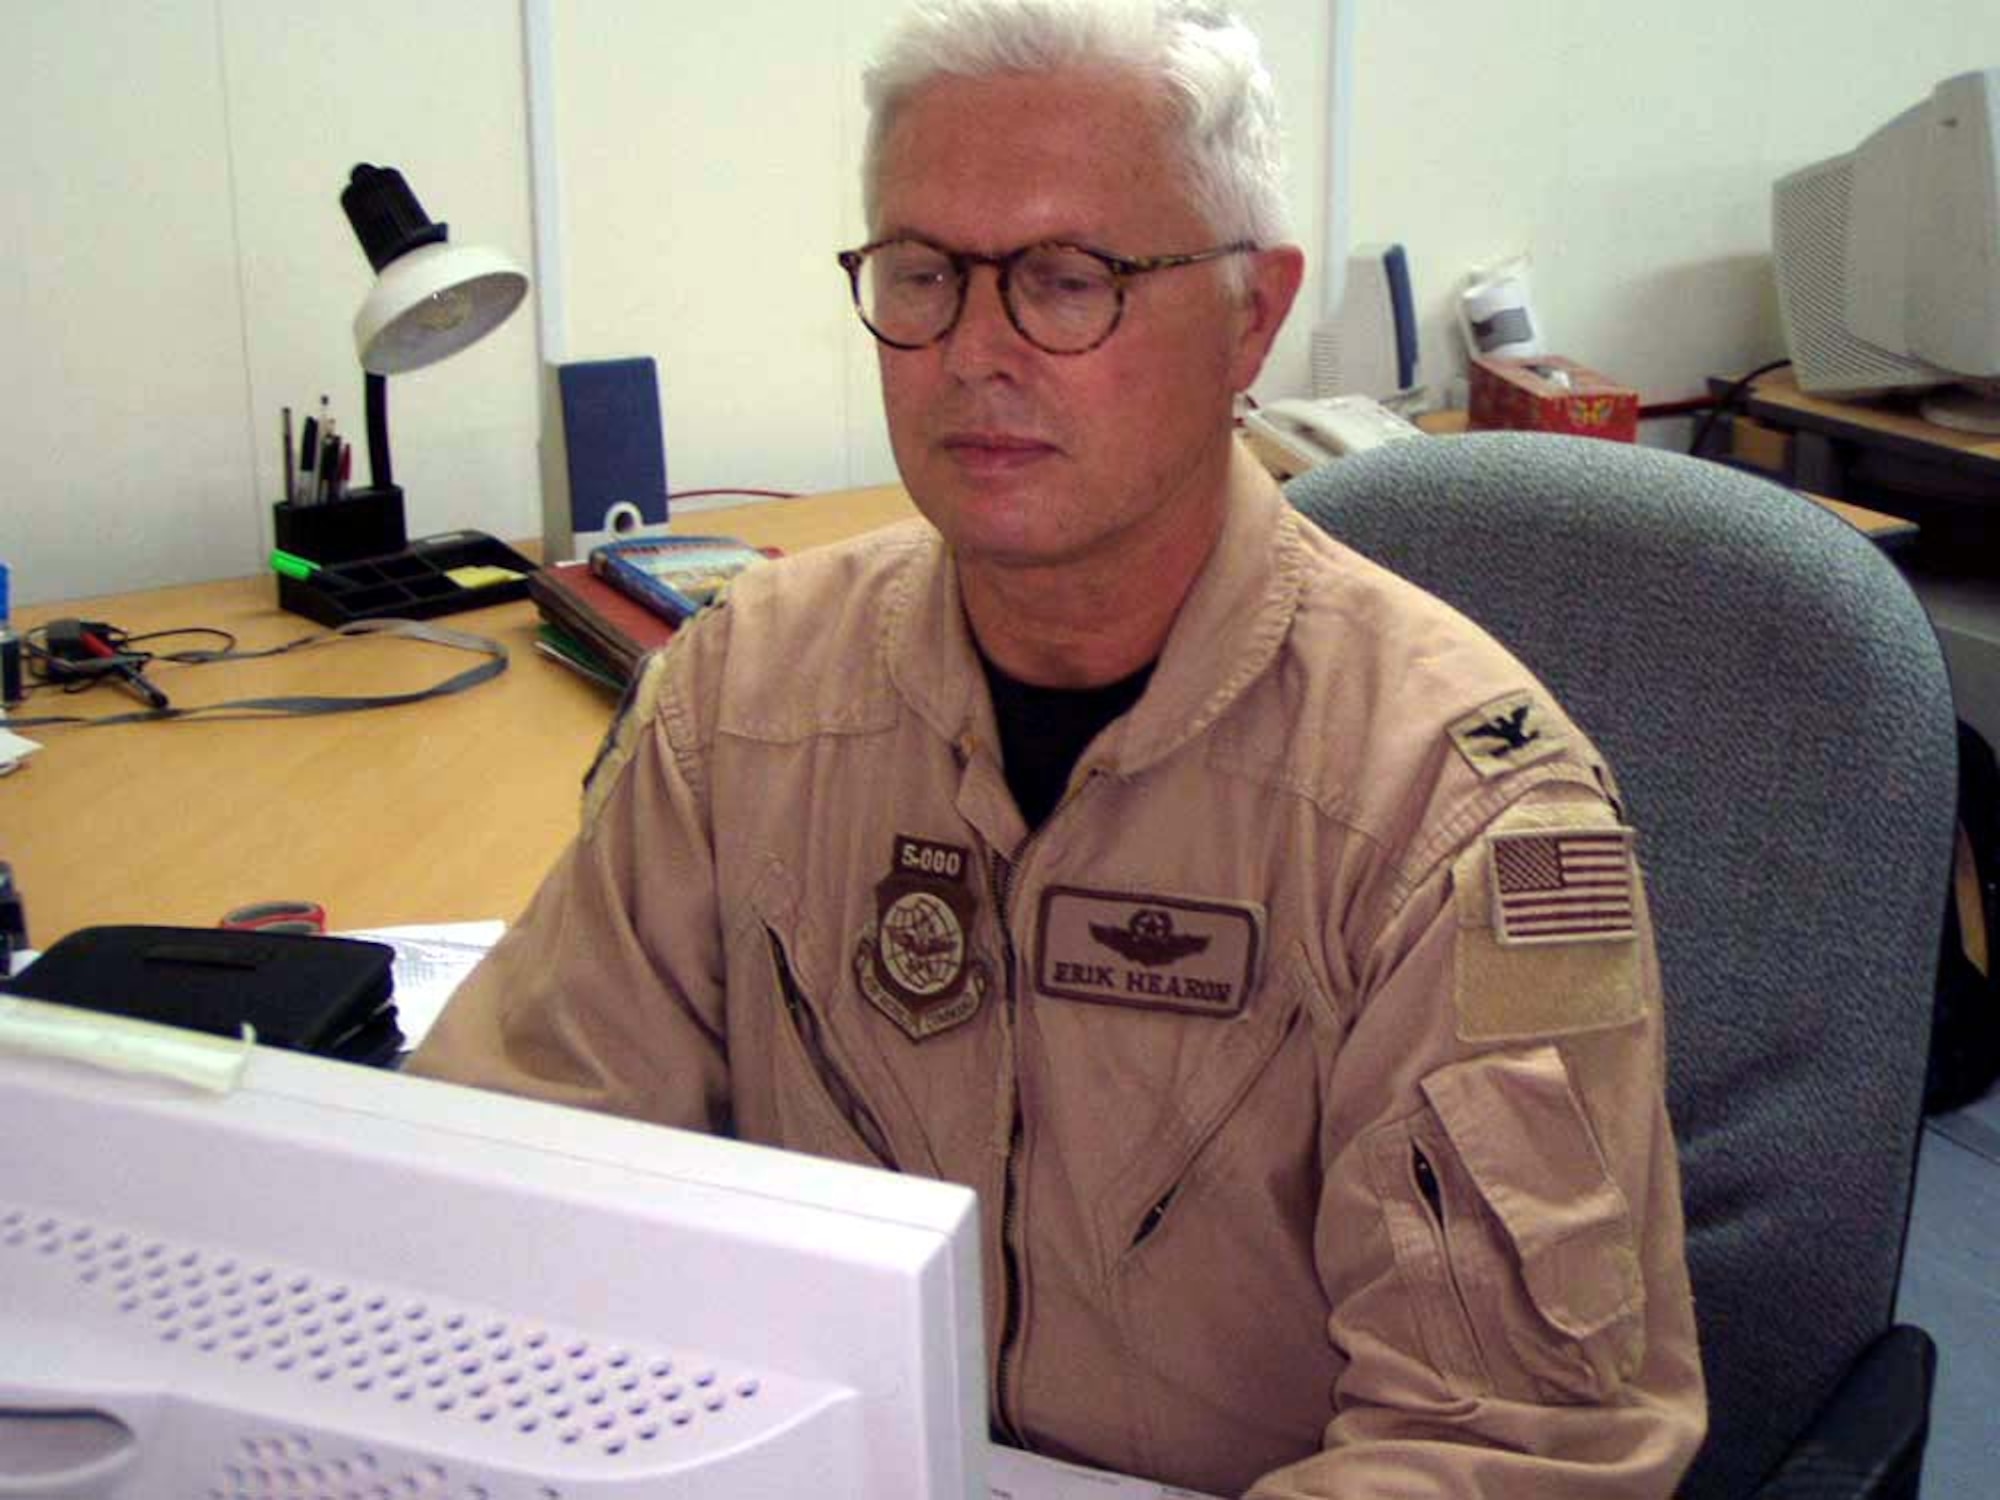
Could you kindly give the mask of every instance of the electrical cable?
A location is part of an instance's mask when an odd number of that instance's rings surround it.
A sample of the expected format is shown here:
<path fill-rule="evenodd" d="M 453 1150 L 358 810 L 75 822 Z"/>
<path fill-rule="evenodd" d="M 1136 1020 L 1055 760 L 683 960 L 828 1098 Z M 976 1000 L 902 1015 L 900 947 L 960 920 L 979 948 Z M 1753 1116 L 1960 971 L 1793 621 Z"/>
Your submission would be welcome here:
<path fill-rule="evenodd" d="M 676 500 L 725 496 L 746 496 L 754 498 L 781 499 L 796 499 L 801 497 L 799 492 L 771 489 L 727 487 L 714 487 L 673 491 L 666 497 L 669 503 Z"/>
<path fill-rule="evenodd" d="M 490 659 L 425 689 L 395 694 L 342 696 L 328 695 L 287 695 L 181 707 L 162 707 L 105 716 L 47 715 L 7 718 L 7 728 L 95 727 L 209 716 L 232 720 L 337 713 L 398 706 L 460 692 L 501 675 L 509 666 L 506 647 L 493 639 L 416 620 L 372 619 L 356 621 L 271 648 L 246 651 L 234 649 L 234 638 L 221 631 L 207 632 L 231 639 L 231 649 L 183 654 L 176 658 L 196 662 L 256 659 L 372 635 L 404 638 L 477 653 Z M 77 665 L 55 656 L 66 671 L 83 664 L 86 677 L 91 671 L 112 670 L 129 659 L 122 653 L 114 657 Z M 130 638 L 106 625 L 106 636 L 128 644 Z M 182 632 L 156 632 L 149 638 Z M 81 622 L 89 629 L 100 622 Z"/>
<path fill-rule="evenodd" d="M 138 643 L 154 641 L 168 637 L 197 634 L 218 637 L 226 644 L 220 648 L 220 653 L 227 653 L 235 649 L 239 638 L 232 633 L 216 627 L 177 627 L 128 636 L 119 631 L 113 644 L 127 650 Z M 146 653 L 150 658 L 182 664 L 228 659 L 226 655 L 211 651 L 193 652 Z"/>
<path fill-rule="evenodd" d="M 1710 409 L 1691 437 L 1688 451 L 1691 456 L 1702 457 L 1716 425 L 1722 416 L 1732 411 L 1740 400 L 1743 393 L 1754 381 L 1764 375 L 1793 364 L 1792 359 L 1784 358 L 1761 365 L 1740 377 Z"/>

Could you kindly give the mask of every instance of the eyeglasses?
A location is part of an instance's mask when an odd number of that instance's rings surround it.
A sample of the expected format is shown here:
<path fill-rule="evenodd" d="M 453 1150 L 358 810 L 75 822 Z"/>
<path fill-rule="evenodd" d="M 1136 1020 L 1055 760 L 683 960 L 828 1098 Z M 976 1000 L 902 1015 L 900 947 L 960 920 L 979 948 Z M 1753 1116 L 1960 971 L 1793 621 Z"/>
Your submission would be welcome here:
<path fill-rule="evenodd" d="M 1119 325 L 1124 308 L 1126 283 L 1137 276 L 1205 262 L 1258 249 L 1254 242 L 1242 241 L 1190 254 L 1129 258 L 1078 245 L 1056 242 L 1033 244 L 998 256 L 951 250 L 914 237 L 896 237 L 838 253 L 837 260 L 849 275 L 854 302 L 862 321 L 879 341 L 899 349 L 920 349 L 944 339 L 962 317 L 973 267 L 994 266 L 1002 303 L 1013 326 L 1034 346 L 1053 355 L 1082 354 L 1102 345 Z"/>

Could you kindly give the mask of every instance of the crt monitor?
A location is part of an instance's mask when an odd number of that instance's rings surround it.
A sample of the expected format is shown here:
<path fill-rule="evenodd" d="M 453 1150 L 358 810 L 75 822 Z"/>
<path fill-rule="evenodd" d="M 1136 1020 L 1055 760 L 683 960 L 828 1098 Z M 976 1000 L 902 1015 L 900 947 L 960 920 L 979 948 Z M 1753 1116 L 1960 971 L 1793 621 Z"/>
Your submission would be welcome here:
<path fill-rule="evenodd" d="M 1923 99 L 1873 132 L 1854 149 L 1789 174 L 1774 189 L 1774 259 L 1783 327 L 1802 390 L 1844 399 L 1921 391 L 1923 415 L 1943 425 L 1981 432 L 2000 432 L 2000 67 L 1948 77 Z"/>
<path fill-rule="evenodd" d="M 986 1416 L 975 1197 L 968 1190 L 254 1046 L 235 1087 L 225 1092 L 0 1049 L 0 1493 L 84 1500 L 365 1500 L 596 1500 L 609 1497 L 794 1496 L 960 1500 L 986 1493 Z"/>

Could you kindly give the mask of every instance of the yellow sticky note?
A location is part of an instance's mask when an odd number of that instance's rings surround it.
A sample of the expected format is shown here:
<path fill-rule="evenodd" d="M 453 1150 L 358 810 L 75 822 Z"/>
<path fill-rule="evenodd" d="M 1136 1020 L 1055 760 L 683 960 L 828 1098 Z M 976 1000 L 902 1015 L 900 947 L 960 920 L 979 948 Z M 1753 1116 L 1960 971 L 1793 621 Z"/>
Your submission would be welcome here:
<path fill-rule="evenodd" d="M 473 564 L 448 570 L 445 576 L 461 587 L 469 589 L 516 581 L 523 576 L 517 571 L 494 564 Z"/>

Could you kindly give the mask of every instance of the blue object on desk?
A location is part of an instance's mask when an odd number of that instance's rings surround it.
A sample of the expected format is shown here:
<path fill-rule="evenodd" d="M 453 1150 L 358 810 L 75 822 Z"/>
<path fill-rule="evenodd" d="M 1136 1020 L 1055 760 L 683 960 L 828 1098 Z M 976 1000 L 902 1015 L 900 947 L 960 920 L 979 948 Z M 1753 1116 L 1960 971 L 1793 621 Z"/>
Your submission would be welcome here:
<path fill-rule="evenodd" d="M 558 368 L 569 491 L 569 528 L 580 556 L 597 541 L 664 525 L 668 518 L 667 472 L 656 365 L 650 356 L 566 363 Z"/>
<path fill-rule="evenodd" d="M 14 704 L 25 697 L 25 686 L 23 678 L 21 642 L 10 625 L 10 575 L 6 564 L 0 562 L 0 704 Z"/>

